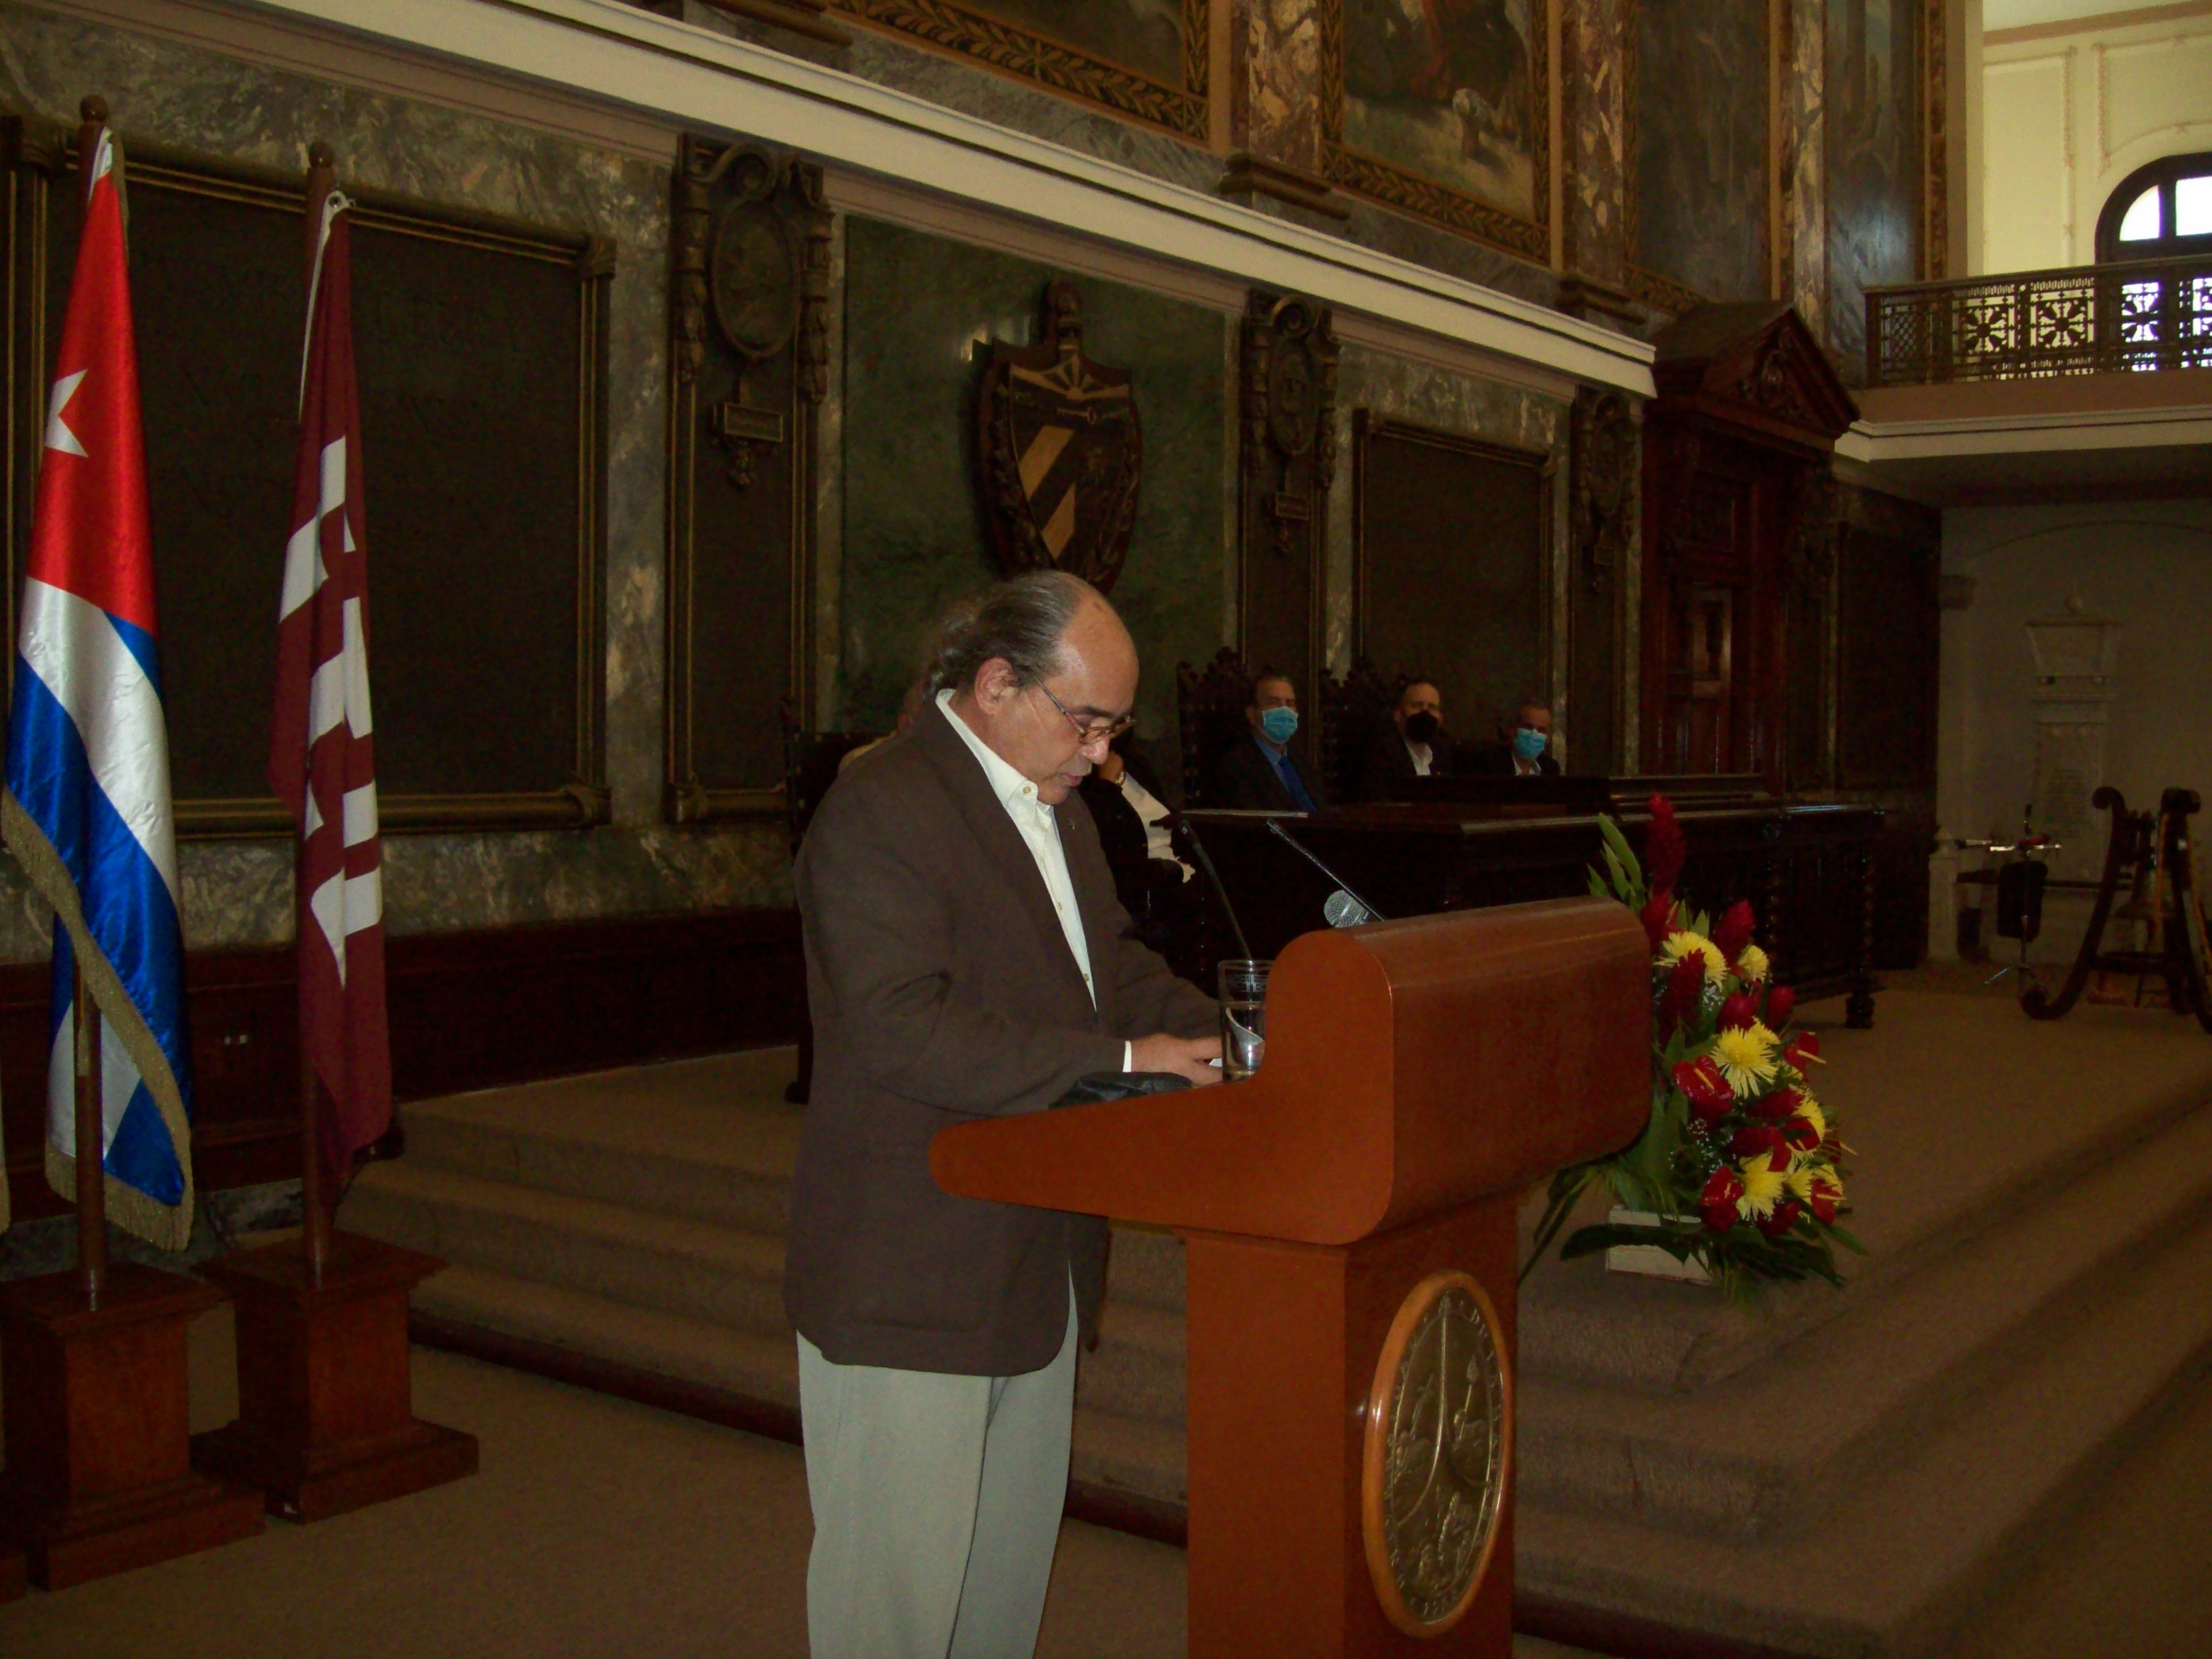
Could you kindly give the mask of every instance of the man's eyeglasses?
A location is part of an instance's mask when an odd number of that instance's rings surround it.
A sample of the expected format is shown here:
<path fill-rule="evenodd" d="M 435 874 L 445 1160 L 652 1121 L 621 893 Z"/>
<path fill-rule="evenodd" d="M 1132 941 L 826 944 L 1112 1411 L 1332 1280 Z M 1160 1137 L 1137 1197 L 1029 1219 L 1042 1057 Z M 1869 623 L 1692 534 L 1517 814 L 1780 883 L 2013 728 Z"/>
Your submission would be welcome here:
<path fill-rule="evenodd" d="M 1132 728 L 1134 723 L 1133 716 L 1126 716 L 1117 719 L 1100 719 L 1086 721 L 1080 719 L 1066 708 L 1041 681 L 1035 686 L 1071 724 L 1077 732 L 1083 746 L 1091 746 L 1102 742 L 1109 742 Z"/>

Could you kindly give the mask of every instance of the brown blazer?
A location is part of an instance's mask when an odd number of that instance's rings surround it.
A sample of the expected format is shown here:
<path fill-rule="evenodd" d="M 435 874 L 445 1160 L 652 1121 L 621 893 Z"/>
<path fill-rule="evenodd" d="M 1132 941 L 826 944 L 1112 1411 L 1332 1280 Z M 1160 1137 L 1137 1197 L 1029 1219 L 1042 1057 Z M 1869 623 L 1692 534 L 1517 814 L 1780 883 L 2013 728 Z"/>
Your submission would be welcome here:
<path fill-rule="evenodd" d="M 945 712 L 929 705 L 908 735 L 874 751 L 830 788 L 810 827 L 795 868 L 815 1036 L 815 1068 L 792 1194 L 784 1297 L 791 1322 L 833 1362 L 971 1375 L 1012 1376 L 1049 1364 L 1064 1334 L 1071 1271 L 1086 1337 L 1093 1331 L 1104 1287 L 1105 1222 L 1094 1218 L 951 1196 L 935 1185 L 926 1164 L 931 1137 L 951 1123 L 1048 1108 L 1084 1074 L 1121 1070 L 1123 1040 L 1164 1030 L 1196 1036 L 1214 1030 L 1215 1005 L 1132 939 L 1088 812 L 1072 798 L 1054 811 L 1093 964 L 1094 1009 L 1031 854 Z"/>

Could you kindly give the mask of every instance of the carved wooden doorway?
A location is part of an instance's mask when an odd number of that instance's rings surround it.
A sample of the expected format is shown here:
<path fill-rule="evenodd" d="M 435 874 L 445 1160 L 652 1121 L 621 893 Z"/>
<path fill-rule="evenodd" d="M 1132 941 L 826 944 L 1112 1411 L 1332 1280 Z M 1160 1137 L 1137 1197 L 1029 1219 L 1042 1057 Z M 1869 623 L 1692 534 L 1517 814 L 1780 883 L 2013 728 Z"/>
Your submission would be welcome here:
<path fill-rule="evenodd" d="M 1856 416 L 1856 407 L 1792 309 L 1778 301 L 1702 307 L 1658 337 L 1658 395 L 1645 416 L 1642 692 L 1643 766 L 1666 774 L 1759 773 L 1775 791 L 1788 787 L 1789 723 L 1795 678 L 1826 676 L 1824 661 L 1792 661 L 1790 641 L 1806 640 L 1808 629 L 1792 626 L 1792 605 L 1821 601 L 1793 594 L 1789 556 L 1796 520 L 1820 499 L 1834 441 Z"/>

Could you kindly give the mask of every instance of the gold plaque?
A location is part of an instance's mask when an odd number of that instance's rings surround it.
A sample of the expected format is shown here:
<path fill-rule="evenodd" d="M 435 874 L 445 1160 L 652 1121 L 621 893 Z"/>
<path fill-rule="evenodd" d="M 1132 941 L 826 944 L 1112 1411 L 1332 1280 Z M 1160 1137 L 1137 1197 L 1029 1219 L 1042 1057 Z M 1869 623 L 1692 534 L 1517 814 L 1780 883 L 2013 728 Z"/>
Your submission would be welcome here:
<path fill-rule="evenodd" d="M 1486 1569 L 1510 1475 L 1512 1435 L 1511 1390 L 1494 1309 L 1480 1283 L 1465 1272 L 1446 1271 L 1430 1275 L 1407 1297 L 1385 1340 L 1367 1405 L 1363 1480 L 1363 1528 L 1366 1554 L 1379 1600 L 1392 1625 L 1410 1635 L 1431 1638 L 1449 1630 L 1469 1608 Z"/>

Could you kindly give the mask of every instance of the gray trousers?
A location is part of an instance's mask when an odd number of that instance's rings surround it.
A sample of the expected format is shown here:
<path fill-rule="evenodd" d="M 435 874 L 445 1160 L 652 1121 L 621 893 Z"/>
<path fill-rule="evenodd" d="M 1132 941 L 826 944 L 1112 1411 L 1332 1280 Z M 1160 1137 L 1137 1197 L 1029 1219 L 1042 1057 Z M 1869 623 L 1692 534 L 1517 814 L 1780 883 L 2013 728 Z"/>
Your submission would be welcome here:
<path fill-rule="evenodd" d="M 808 1572 L 807 1601 L 811 1659 L 1029 1659 L 1034 1650 L 1055 1549 L 1067 1478 L 1079 1334 L 1072 1291 L 1066 1333 L 1057 1357 L 1041 1370 L 1008 1377 L 954 1375 L 833 1364 L 802 1334 L 798 1339 L 801 1413 L 814 1537 Z"/>

